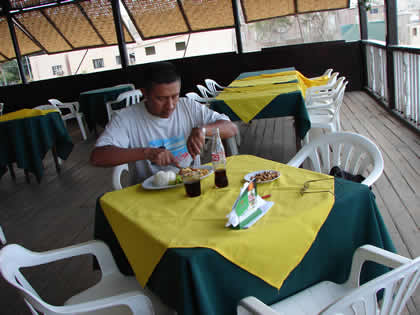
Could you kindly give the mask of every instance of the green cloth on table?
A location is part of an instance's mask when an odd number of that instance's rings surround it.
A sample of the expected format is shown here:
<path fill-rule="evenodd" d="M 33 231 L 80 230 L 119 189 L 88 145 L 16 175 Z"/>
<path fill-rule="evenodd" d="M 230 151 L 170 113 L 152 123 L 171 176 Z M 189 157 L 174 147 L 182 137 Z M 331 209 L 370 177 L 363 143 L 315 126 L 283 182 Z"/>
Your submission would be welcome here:
<path fill-rule="evenodd" d="M 162 258 L 150 278 L 147 286 L 168 305 L 177 310 L 179 315 L 200 314 L 218 315 L 223 314 L 235 314 L 237 303 L 246 296 L 255 296 L 269 305 L 320 281 L 328 280 L 341 283 L 348 278 L 353 252 L 362 245 L 369 244 L 396 252 L 377 207 L 374 196 L 367 186 L 342 179 L 335 178 L 335 203 L 328 217 L 307 254 L 301 262 L 286 279 L 280 290 L 274 288 L 230 262 L 214 251 L 204 248 L 181 248 L 169 249 Z M 96 209 L 95 230 L 95 238 L 104 240 L 110 247 L 120 269 L 126 273 L 130 273 L 131 269 L 103 213 L 98 200 Z M 387 269 L 370 264 L 362 272 L 363 281 L 369 280 L 385 272 Z M 286 253 L 279 253 L 280 257 Z"/>
<path fill-rule="evenodd" d="M 88 126 L 89 130 L 93 130 L 97 124 L 103 127 L 108 123 L 108 117 L 106 107 L 106 102 L 115 100 L 121 93 L 132 90 L 132 86 L 128 85 L 122 85 L 118 86 L 110 87 L 88 91 L 81 93 L 79 98 L 80 110 L 84 115 L 86 122 Z"/>
<path fill-rule="evenodd" d="M 59 113 L 57 112 L 51 112 L 45 115 L 0 122 L 0 177 L 6 172 L 8 164 L 16 162 L 18 167 L 34 173 L 38 180 L 42 179 L 43 171 L 43 166 L 42 161 L 48 151 L 55 145 L 58 157 L 63 159 L 67 159 L 73 148 L 73 144 Z"/>

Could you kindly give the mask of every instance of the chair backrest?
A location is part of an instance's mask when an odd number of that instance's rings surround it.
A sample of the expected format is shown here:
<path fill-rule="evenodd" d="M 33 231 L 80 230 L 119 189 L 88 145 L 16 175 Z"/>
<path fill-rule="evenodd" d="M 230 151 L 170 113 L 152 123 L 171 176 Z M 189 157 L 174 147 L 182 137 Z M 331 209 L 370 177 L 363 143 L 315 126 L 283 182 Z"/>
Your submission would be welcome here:
<path fill-rule="evenodd" d="M 126 107 L 139 103 L 142 96 L 143 96 L 140 90 L 136 89 L 138 90 L 127 91 L 120 94 L 118 96 L 116 100 L 116 102 L 120 102 L 124 100 L 125 100 L 125 107 Z"/>
<path fill-rule="evenodd" d="M 397 315 L 401 313 L 410 297 L 419 284 L 420 280 L 420 257 L 419 257 L 391 271 L 364 284 L 358 288 L 329 306 L 320 314 L 325 315 L 334 315 L 338 314 L 349 315 L 356 315 L 360 314 L 367 315 Z M 378 304 L 378 293 L 382 294 L 382 299 Z"/>
<path fill-rule="evenodd" d="M 222 90 L 225 88 L 219 84 L 214 80 L 210 79 L 204 79 L 205 83 L 208 89 L 215 94 L 217 94 Z"/>
<path fill-rule="evenodd" d="M 362 183 L 370 187 L 379 177 L 383 173 L 384 163 L 382 155 L 375 143 L 363 136 L 355 133 L 345 132 L 338 132 L 336 133 L 331 133 L 320 136 L 304 146 L 287 164 L 298 168 L 307 158 L 311 161 L 313 170 L 319 172 L 328 174 L 333 166 L 337 166 L 346 171 L 352 174 L 360 174 L 366 177 Z"/>
<path fill-rule="evenodd" d="M 198 85 L 200 84 L 196 85 L 202 96 L 202 97 L 207 98 L 209 98 L 215 96 L 217 93 L 211 91 L 202 85 Z"/>
<path fill-rule="evenodd" d="M 194 100 L 203 104 L 208 104 L 210 98 L 206 98 L 202 97 L 196 93 L 194 92 L 188 92 L 190 93 L 186 93 L 185 96 L 190 99 Z"/>
<path fill-rule="evenodd" d="M 51 259 L 45 260 L 41 254 L 32 252 L 17 244 L 10 244 L 1 249 L 0 254 L 0 270 L 3 276 L 8 282 L 19 290 L 23 295 L 25 302 L 28 306 L 33 314 L 39 314 L 34 310 L 36 309 L 43 313 L 50 314 L 56 314 L 52 311 L 53 306 L 45 302 L 32 287 L 20 271 L 20 268 L 36 266 L 38 265 L 47 263 L 52 261 Z"/>
<path fill-rule="evenodd" d="M 45 110 L 49 110 L 53 109 L 57 110 L 61 113 L 60 109 L 56 106 L 54 105 L 50 105 L 46 104 L 48 105 L 40 105 L 33 108 L 34 109 Z"/>
<path fill-rule="evenodd" d="M 0 227 L 0 240 L 3 245 L 5 245 L 7 242 L 4 232 L 1 226 Z"/>
<path fill-rule="evenodd" d="M 49 103 L 59 109 L 63 119 L 64 120 L 75 118 L 76 118 L 76 115 L 79 110 L 79 103 L 77 102 L 64 103 L 62 102 L 57 99 L 48 99 Z M 65 108 L 66 110 L 70 111 L 65 114 L 60 110 Z"/>

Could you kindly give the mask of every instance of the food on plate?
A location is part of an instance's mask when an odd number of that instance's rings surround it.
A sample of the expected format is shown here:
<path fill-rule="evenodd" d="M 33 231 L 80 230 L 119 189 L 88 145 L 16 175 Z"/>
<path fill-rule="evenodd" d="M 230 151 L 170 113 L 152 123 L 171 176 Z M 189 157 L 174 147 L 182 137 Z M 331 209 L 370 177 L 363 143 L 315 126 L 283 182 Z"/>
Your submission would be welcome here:
<path fill-rule="evenodd" d="M 198 171 L 200 173 L 200 177 L 201 177 L 205 176 L 209 174 L 209 170 L 208 169 L 200 168 L 192 168 L 188 167 L 186 168 L 181 168 L 179 172 L 179 175 L 183 175 L 186 176 L 191 175 L 192 172 L 194 172 Z"/>
<path fill-rule="evenodd" d="M 263 171 L 251 177 L 250 180 L 252 180 L 255 178 L 257 183 L 273 180 L 279 176 L 279 172 L 275 171 Z"/>
<path fill-rule="evenodd" d="M 177 179 L 177 175 L 175 172 L 171 171 L 158 171 L 154 176 L 153 180 L 153 184 L 156 186 L 161 186 L 159 187 L 165 186 L 172 185 L 176 184 Z"/>

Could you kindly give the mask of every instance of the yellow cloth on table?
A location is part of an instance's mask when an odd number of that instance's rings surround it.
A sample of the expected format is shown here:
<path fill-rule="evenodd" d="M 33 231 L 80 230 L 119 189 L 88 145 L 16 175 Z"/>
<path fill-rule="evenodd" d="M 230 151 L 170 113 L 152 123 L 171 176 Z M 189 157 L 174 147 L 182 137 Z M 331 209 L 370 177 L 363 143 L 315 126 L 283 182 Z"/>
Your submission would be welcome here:
<path fill-rule="evenodd" d="M 106 193 L 100 200 L 100 204 L 116 236 L 130 263 L 139 282 L 144 286 L 167 248 L 187 248 L 200 247 L 211 248 L 233 263 L 277 288 L 281 287 L 283 282 L 289 274 L 301 261 L 311 246 L 319 230 L 328 216 L 334 202 L 334 180 L 331 176 L 289 166 L 249 155 L 229 157 L 227 163 L 228 187 L 218 189 L 214 187 L 214 174 L 201 181 L 202 196 L 191 198 L 187 197 L 183 186 L 165 190 L 144 190 L 139 184 L 122 190 Z M 237 230 L 224 227 L 227 220 L 226 215 L 230 212 L 243 184 L 243 177 L 249 172 L 263 169 L 277 169 L 281 174 L 280 178 L 270 183 L 261 184 L 257 187 L 259 195 L 272 194 L 270 199 L 274 204 L 267 214 L 249 229 Z M 305 181 L 325 178 L 331 179 L 310 183 L 308 191 L 332 191 L 300 194 Z"/>
<path fill-rule="evenodd" d="M 51 112 L 58 112 L 58 110 L 54 109 L 49 110 L 29 109 L 23 109 L 13 112 L 0 116 L 0 121 L 6 121 L 20 119 L 38 116 L 45 115 Z"/>
<path fill-rule="evenodd" d="M 218 100 L 223 100 L 241 120 L 247 123 L 251 120 L 276 97 L 282 94 L 300 91 L 305 98 L 306 89 L 310 87 L 326 84 L 328 81 L 328 77 L 323 77 L 319 79 L 309 79 L 304 76 L 298 71 L 293 70 L 269 74 L 261 74 L 257 76 L 253 76 L 234 81 L 215 98 Z M 294 80 L 298 82 L 290 83 Z"/>

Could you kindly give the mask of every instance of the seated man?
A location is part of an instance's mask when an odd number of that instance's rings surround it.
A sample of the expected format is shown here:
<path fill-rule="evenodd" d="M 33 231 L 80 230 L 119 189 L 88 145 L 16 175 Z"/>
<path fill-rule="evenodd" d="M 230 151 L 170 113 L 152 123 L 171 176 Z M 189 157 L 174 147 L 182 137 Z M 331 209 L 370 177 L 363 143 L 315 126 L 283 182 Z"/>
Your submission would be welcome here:
<path fill-rule="evenodd" d="M 231 122 L 227 116 L 213 111 L 205 106 L 187 98 L 180 98 L 181 79 L 174 66 L 166 61 L 151 65 L 145 72 L 145 86 L 141 89 L 145 99 L 140 103 L 118 111 L 97 141 L 95 149 L 91 152 L 91 164 L 98 166 L 114 166 L 128 162 L 131 176 L 131 185 L 141 182 L 158 171 L 174 165 L 178 167 L 186 167 L 190 165 L 195 156 L 199 155 L 204 143 L 206 135 L 211 136 L 216 128 L 219 128 L 221 139 L 229 138 L 237 134 L 237 126 Z"/>

